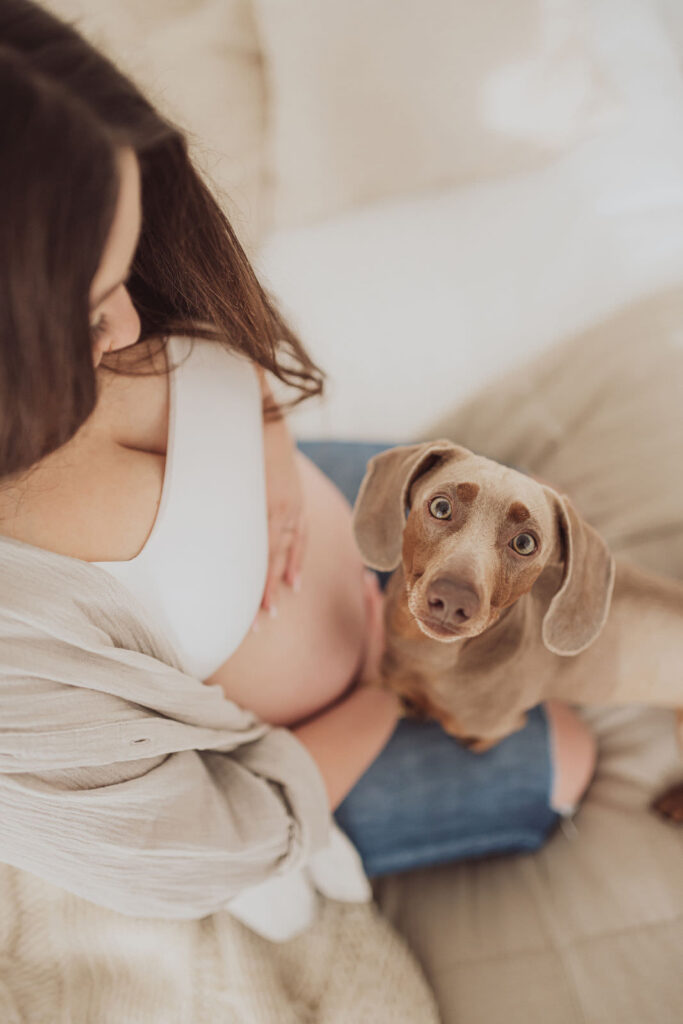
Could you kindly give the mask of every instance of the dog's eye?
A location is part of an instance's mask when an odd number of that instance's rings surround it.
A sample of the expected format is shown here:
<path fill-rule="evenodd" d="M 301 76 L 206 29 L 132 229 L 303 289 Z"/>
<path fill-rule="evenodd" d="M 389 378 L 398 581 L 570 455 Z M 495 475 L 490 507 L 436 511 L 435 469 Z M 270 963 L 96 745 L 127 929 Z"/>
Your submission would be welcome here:
<path fill-rule="evenodd" d="M 446 519 L 450 517 L 452 509 L 449 500 L 443 497 L 437 497 L 430 502 L 429 509 L 431 515 L 438 519 Z"/>
<path fill-rule="evenodd" d="M 513 538 L 509 545 L 520 555 L 530 555 L 536 550 L 537 546 L 535 538 L 530 533 L 522 533 Z"/>

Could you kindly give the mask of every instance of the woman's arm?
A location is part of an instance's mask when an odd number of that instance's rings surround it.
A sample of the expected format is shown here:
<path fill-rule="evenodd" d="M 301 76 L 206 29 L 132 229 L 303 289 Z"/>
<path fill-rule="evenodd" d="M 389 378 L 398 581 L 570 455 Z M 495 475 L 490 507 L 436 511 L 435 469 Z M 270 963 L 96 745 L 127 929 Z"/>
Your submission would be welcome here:
<path fill-rule="evenodd" d="M 186 750 L 109 764 L 0 775 L 0 859 L 94 903 L 134 917 L 197 919 L 224 908 L 232 898 L 247 888 L 303 864 L 329 841 L 330 820 L 325 788 L 307 752 L 285 728 L 273 728 L 259 739 L 230 751 Z M 151 718 L 144 727 L 153 736 Z"/>
<path fill-rule="evenodd" d="M 373 687 L 362 687 L 352 691 L 350 695 L 339 704 L 292 729 L 293 734 L 306 748 L 317 765 L 325 783 L 331 810 L 335 810 L 388 742 L 402 712 L 400 701 L 394 692 Z"/>
<path fill-rule="evenodd" d="M 385 644 L 384 623 L 384 601 L 375 574 L 366 569 L 365 580 L 365 592 L 367 611 L 367 642 L 360 668 L 356 674 L 356 687 L 332 708 L 293 728 L 292 732 L 306 747 L 316 763 L 325 783 L 331 810 L 335 810 L 386 744 L 403 712 L 401 700 L 394 692 L 380 688 L 380 666 Z"/>

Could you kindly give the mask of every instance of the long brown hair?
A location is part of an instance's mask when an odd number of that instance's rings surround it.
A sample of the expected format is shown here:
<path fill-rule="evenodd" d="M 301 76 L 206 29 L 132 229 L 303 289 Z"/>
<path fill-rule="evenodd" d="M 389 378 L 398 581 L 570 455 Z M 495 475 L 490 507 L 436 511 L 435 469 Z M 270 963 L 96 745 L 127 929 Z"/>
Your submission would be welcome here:
<path fill-rule="evenodd" d="M 69 440 L 94 410 L 98 395 L 89 324 L 89 292 L 113 220 L 119 185 L 115 155 L 117 146 L 132 146 L 141 167 L 143 225 L 127 288 L 142 321 L 139 345 L 157 337 L 163 345 L 170 334 L 180 333 L 213 340 L 241 353 L 302 393 L 281 407 L 284 411 L 323 391 L 325 373 L 313 362 L 258 279 L 225 214 L 190 159 L 184 132 L 160 114 L 117 67 L 82 37 L 76 29 L 29 0 L 1 0 L 0 15 L 0 261 L 0 478 L 20 473 Z M 134 373 L 129 361 L 120 369 L 116 352 L 105 354 L 100 365 L 113 372 Z M 276 404 L 263 407 L 267 419 L 279 417 Z"/>

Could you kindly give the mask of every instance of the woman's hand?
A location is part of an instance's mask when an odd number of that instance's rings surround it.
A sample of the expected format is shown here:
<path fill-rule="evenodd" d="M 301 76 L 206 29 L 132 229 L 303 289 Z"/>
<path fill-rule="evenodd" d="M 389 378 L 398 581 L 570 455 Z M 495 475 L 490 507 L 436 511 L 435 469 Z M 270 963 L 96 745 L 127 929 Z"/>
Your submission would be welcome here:
<path fill-rule="evenodd" d="M 286 420 L 282 419 L 264 422 L 263 427 L 268 526 L 269 560 L 267 576 L 260 608 L 273 614 L 277 613 L 277 594 L 282 580 L 297 591 L 306 539 L 307 531 L 299 466 L 296 456 L 297 449 L 287 425 Z M 262 389 L 268 387 L 262 377 Z"/>

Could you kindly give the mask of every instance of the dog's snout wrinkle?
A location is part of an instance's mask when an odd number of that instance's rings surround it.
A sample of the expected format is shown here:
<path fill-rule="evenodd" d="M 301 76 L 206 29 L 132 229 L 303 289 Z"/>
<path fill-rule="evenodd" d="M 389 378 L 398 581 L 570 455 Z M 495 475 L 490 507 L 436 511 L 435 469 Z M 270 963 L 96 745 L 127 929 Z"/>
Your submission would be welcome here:
<path fill-rule="evenodd" d="M 460 625 L 470 620 L 478 611 L 480 607 L 480 598 L 472 588 L 444 577 L 432 581 L 427 589 L 427 602 L 431 613 L 443 623 L 449 622 L 455 625 Z"/>

